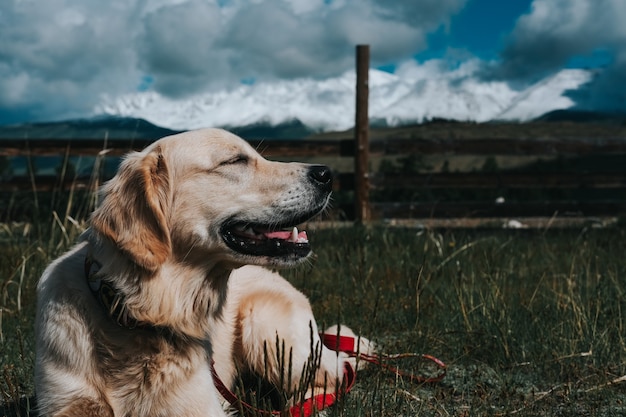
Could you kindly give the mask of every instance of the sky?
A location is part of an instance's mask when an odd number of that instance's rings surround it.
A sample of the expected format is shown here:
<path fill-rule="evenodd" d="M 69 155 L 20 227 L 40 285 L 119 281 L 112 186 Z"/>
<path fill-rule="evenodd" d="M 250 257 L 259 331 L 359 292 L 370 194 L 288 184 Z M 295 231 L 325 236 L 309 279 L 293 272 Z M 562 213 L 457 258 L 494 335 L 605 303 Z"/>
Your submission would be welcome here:
<path fill-rule="evenodd" d="M 425 77 L 445 77 L 446 72 L 458 74 L 459 67 L 472 69 L 463 76 L 482 83 L 504 83 L 512 89 L 523 89 L 568 67 L 591 70 L 591 81 L 566 92 L 578 109 L 626 112 L 626 0 L 149 0 L 2 0 L 0 7 L 0 124 L 49 121 L 93 116 L 107 99 L 150 92 L 174 101 L 210 92 L 227 92 L 243 85 L 269 85 L 286 80 L 322 81 L 354 70 L 354 45 L 370 44 L 372 67 L 399 75 L 421 73 Z M 459 82 L 453 76 L 448 82 Z"/>

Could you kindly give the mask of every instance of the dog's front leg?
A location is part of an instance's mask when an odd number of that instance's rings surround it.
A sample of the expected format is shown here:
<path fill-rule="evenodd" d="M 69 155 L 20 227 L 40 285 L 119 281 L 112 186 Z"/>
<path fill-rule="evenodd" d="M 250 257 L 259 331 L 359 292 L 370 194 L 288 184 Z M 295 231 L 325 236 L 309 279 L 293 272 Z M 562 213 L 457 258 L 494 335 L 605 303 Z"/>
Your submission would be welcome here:
<path fill-rule="evenodd" d="M 107 403 L 90 398 L 83 398 L 76 399 L 76 400 L 58 412 L 42 417 L 114 417 L 114 414 L 111 408 Z"/>

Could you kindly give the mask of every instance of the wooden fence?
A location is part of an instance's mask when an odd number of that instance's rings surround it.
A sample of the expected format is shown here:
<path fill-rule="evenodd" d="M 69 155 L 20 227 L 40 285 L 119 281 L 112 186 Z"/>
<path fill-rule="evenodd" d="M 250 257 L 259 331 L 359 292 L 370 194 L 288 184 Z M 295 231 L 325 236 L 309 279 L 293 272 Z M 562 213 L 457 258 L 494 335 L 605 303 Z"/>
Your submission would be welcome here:
<path fill-rule="evenodd" d="M 358 45 L 356 49 L 356 107 L 354 137 L 349 139 L 285 140 L 249 140 L 264 156 L 297 159 L 301 157 L 353 158 L 351 171 L 337 173 L 335 187 L 338 194 L 339 216 L 365 223 L 371 219 L 493 218 L 574 216 L 581 218 L 596 216 L 623 216 L 626 212 L 626 140 L 617 138 L 609 140 L 552 139 L 514 140 L 505 138 L 495 139 L 405 139 L 369 140 L 368 94 L 369 45 Z M 498 156 L 564 158 L 579 159 L 592 157 L 618 159 L 618 169 L 606 167 L 600 162 L 591 167 L 553 170 L 531 170 L 497 169 L 451 172 L 441 169 L 433 171 L 424 169 L 402 170 L 371 170 L 371 158 L 420 158 L 435 155 L 445 155 L 450 158 L 471 155 L 486 158 Z M 32 139 L 0 139 L 0 157 L 11 158 L 57 157 L 66 161 L 74 155 L 108 158 L 145 147 L 152 140 Z M 99 184 L 89 175 L 30 175 L 14 176 L 0 172 L 0 192 L 47 191 L 93 188 Z"/>
<path fill-rule="evenodd" d="M 454 140 L 398 139 L 372 141 L 364 148 L 353 139 L 284 140 L 249 140 L 251 144 L 269 158 L 276 157 L 296 160 L 300 158 L 353 158 L 357 161 L 364 151 L 368 158 L 388 158 L 444 155 L 448 158 L 471 155 L 486 159 L 497 155 L 512 156 L 533 156 L 545 158 L 587 158 L 591 156 L 621 158 L 624 169 L 604 170 L 602 166 L 595 170 L 546 172 L 500 169 L 489 172 L 478 170 L 463 172 L 366 172 L 368 191 L 373 196 L 353 207 L 344 198 L 355 200 L 355 172 L 336 172 L 336 192 L 345 196 L 339 207 L 347 219 L 358 219 L 358 210 L 370 214 L 372 219 L 411 218 L 496 218 L 571 216 L 581 217 L 600 216 L 619 216 L 626 213 L 626 141 L 620 139 L 596 141 L 590 140 L 542 140 L 476 139 Z M 86 156 L 108 158 L 117 157 L 130 150 L 137 150 L 146 146 L 152 140 L 83 140 L 43 139 L 31 140 L 15 139 L 0 141 L 0 157 L 53 157 L 61 161 L 71 156 Z M 50 191 L 94 187 L 90 176 L 78 174 L 61 178 L 57 175 L 15 176 L 6 175 L 0 179 L 0 191 L 7 193 L 29 190 Z M 514 192 L 531 193 L 544 190 L 548 196 L 566 194 L 565 198 L 546 197 L 538 199 L 497 200 L 492 196 Z M 423 197 L 432 194 L 441 195 L 442 190 L 453 190 L 463 196 L 472 195 L 472 199 L 460 198 Z M 584 191 L 601 194 L 600 198 L 571 198 L 570 194 Z M 397 189 L 397 195 L 418 195 L 399 202 L 393 197 Z M 376 195 L 382 193 L 388 196 L 383 200 Z"/>

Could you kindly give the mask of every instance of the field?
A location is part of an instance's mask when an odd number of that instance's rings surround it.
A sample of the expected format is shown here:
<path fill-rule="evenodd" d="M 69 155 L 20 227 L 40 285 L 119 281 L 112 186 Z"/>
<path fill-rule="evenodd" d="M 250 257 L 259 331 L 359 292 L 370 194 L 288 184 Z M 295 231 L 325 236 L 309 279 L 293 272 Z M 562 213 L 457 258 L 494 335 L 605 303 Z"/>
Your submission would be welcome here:
<path fill-rule="evenodd" d="M 429 230 L 383 226 L 322 228 L 312 226 L 309 234 L 316 253 L 309 263 L 284 275 L 310 298 L 320 326 L 342 322 L 375 341 L 384 353 L 431 353 L 448 365 L 446 378 L 435 384 L 418 384 L 374 366 L 358 374 L 355 388 L 325 415 L 334 416 L 611 416 L 626 415 L 626 231 L 624 225 L 605 229 L 527 230 Z M 36 282 L 45 265 L 69 246 L 84 227 L 84 222 L 54 214 L 50 219 L 31 224 L 4 225 L 0 230 L 0 400 L 5 402 L 0 414 L 28 416 L 32 406 L 34 353 L 32 324 L 34 315 Z M 396 363 L 405 371 L 426 373 L 424 363 L 410 358 Z"/>

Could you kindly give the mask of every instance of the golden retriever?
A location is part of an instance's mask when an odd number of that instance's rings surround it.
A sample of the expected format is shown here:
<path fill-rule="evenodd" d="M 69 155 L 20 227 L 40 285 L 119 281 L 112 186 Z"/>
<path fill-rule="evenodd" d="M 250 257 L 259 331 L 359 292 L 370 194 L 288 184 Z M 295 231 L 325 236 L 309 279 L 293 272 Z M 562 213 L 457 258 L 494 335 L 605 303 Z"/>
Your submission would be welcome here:
<path fill-rule="evenodd" d="M 332 175 L 326 166 L 266 161 L 246 141 L 221 129 L 205 129 L 166 137 L 124 158 L 115 177 L 101 188 L 101 203 L 91 216 L 90 227 L 76 246 L 47 267 L 38 285 L 38 308 L 36 320 L 36 393 L 41 416 L 96 417 L 225 416 L 226 403 L 216 388 L 211 366 L 227 388 L 233 388 L 238 373 L 247 372 L 261 376 L 290 396 L 297 390 L 305 377 L 306 364 L 313 360 L 319 369 L 311 374 L 310 391 L 333 391 L 342 380 L 345 357 L 322 346 L 308 299 L 278 275 L 262 267 L 291 267 L 303 261 L 312 252 L 305 233 L 294 228 L 326 208 L 332 188 Z M 288 375 L 282 368 L 291 363 Z M 290 362 L 280 362 L 283 353 Z"/>

